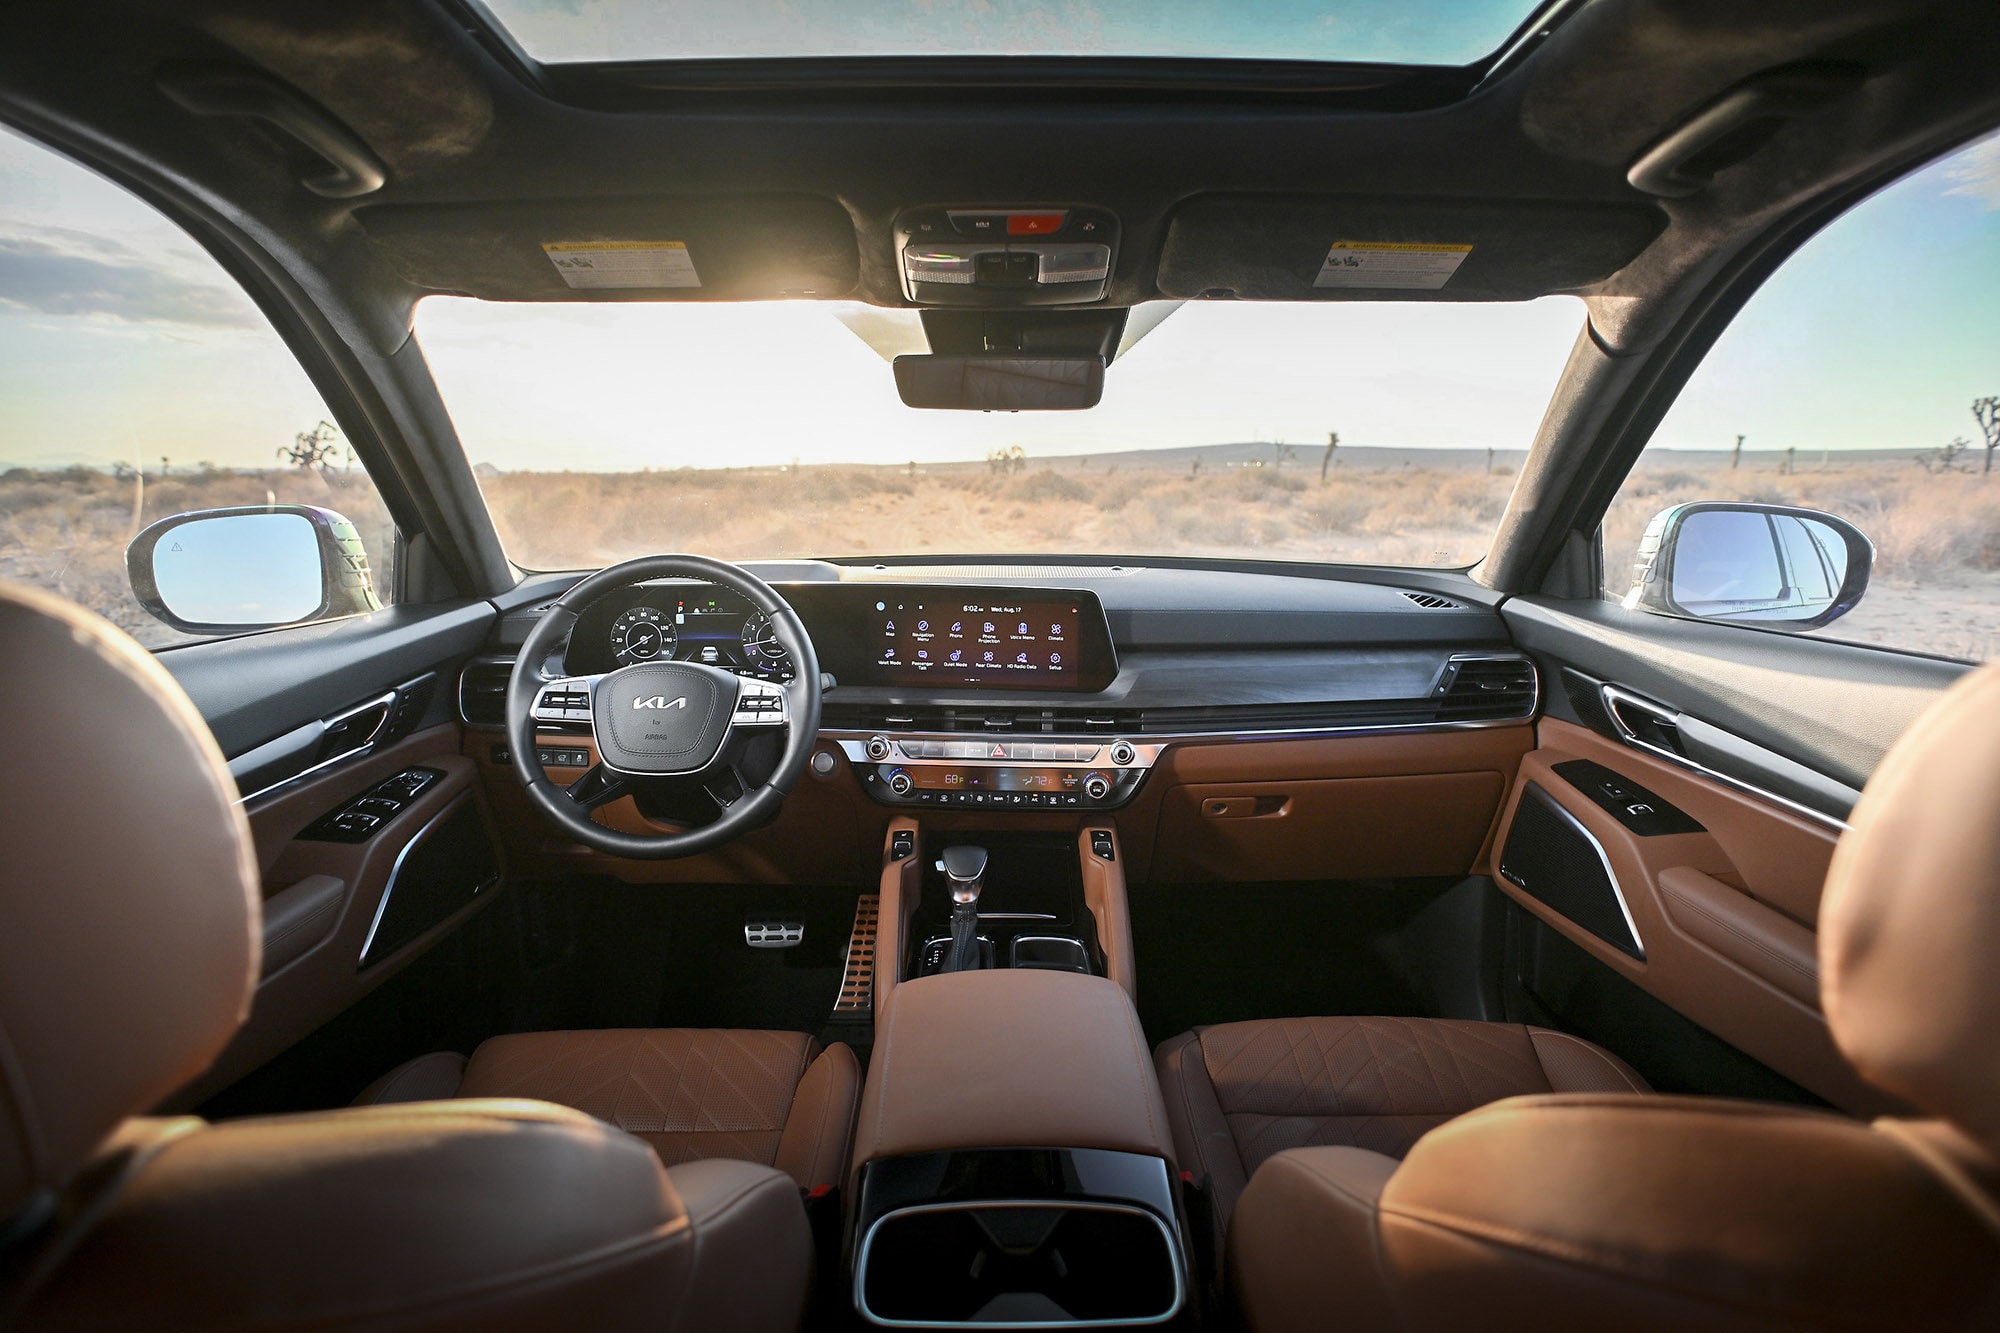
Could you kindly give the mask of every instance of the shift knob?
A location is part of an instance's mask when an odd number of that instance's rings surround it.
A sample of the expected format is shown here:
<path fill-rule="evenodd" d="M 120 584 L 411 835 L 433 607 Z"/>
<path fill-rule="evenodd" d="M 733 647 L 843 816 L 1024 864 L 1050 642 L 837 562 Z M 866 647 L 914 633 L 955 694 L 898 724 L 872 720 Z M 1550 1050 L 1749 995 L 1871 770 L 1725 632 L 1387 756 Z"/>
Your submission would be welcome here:
<path fill-rule="evenodd" d="M 983 875 L 987 865 L 988 853 L 983 847 L 967 845 L 947 847 L 941 854 L 940 864 L 948 881 L 955 907 L 968 908 L 976 905 L 983 886 Z"/>

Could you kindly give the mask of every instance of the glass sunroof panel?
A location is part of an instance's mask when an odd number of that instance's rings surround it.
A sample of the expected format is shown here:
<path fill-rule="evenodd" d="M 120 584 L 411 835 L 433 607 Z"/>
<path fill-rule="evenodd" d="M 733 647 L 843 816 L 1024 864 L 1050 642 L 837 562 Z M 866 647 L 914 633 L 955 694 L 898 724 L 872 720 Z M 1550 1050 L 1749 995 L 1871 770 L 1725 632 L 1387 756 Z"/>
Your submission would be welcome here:
<path fill-rule="evenodd" d="M 1495 51 L 1536 8 L 1535 0 L 1099 0 L 486 0 L 490 12 L 530 56 L 545 63 L 726 58 L 918 56 L 1091 56 L 1283 59 L 1440 65 L 1467 64 Z"/>

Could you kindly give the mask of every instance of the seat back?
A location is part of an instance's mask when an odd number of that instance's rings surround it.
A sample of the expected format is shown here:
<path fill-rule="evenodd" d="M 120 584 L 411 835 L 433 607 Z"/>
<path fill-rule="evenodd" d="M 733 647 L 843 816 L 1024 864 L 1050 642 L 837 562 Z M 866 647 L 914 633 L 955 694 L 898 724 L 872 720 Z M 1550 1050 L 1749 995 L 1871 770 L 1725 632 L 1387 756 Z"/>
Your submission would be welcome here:
<path fill-rule="evenodd" d="M 18 699 L 0 748 L 0 1138 L 0 1328 L 521 1328 L 795 1328 L 811 1280 L 812 1242 L 795 1183 L 778 1171 L 742 1162 L 699 1163 L 668 1173 L 644 1143 L 583 1113 L 532 1101 L 465 1101 L 275 1117 L 210 1126 L 195 1118 L 133 1119 L 201 1073 L 235 1033 L 253 997 L 259 962 L 260 882 L 248 829 L 223 759 L 198 712 L 156 661 L 110 624 L 44 593 L 0 583 L 0 674 Z"/>

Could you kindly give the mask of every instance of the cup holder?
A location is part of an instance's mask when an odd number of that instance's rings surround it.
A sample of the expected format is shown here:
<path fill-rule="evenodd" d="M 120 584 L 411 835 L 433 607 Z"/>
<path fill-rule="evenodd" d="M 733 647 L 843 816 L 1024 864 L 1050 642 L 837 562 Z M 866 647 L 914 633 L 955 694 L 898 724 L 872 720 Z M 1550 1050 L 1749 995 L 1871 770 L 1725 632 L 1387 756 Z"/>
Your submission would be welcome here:
<path fill-rule="evenodd" d="M 1147 1208 L 1109 1203 L 974 1201 L 912 1206 L 885 1215 L 868 1230 L 860 1251 L 856 1293 L 861 1314 L 878 1326 L 975 1324 L 984 1328 L 1131 1326 L 1166 1322 L 1181 1311 L 1184 1289 L 1176 1244 L 1170 1227 Z"/>
<path fill-rule="evenodd" d="M 1086 974 L 1090 972 L 1088 955 L 1082 943 L 1074 938 L 1054 936 L 1015 936 L 1011 946 L 1010 965 L 1015 968 L 1058 970 Z"/>

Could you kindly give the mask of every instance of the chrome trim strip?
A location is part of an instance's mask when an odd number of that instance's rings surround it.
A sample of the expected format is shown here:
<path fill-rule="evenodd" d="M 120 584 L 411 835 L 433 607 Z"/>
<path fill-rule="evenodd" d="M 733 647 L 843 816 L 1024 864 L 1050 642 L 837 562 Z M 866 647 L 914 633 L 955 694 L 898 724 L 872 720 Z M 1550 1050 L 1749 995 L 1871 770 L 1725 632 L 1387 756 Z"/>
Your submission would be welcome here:
<path fill-rule="evenodd" d="M 321 720 L 322 736 L 339 723 L 378 707 L 384 710 L 381 720 L 360 745 L 330 757 L 288 777 L 252 793 L 239 795 L 236 804 L 241 805 L 272 795 L 342 762 L 359 759 L 374 752 L 375 743 L 393 715 L 399 694 L 393 688 L 381 697 L 356 706 L 332 717 Z"/>
<path fill-rule="evenodd" d="M 412 850 L 420 844 L 439 823 L 459 809 L 474 794 L 469 786 L 415 832 L 399 851 L 392 865 L 357 959 L 357 967 L 365 965 L 371 948 L 399 879 L 405 862 Z M 474 899 L 497 883 L 504 873 L 504 869 L 473 890 Z"/>
<path fill-rule="evenodd" d="M 962 1327 L 984 1329 L 1069 1329 L 1137 1327 L 1167 1323 L 1178 1315 L 1186 1303 L 1185 1258 L 1174 1230 L 1152 1210 L 1138 1205 L 1056 1199 L 1033 1200 L 976 1200 L 915 1205 L 893 1210 L 872 1222 L 862 1242 L 856 1262 L 852 1293 L 854 1309 L 872 1324 L 884 1327 L 909 1328 Z M 1165 1240 L 1174 1276 L 1174 1297 L 1169 1309 L 1161 1315 L 1133 1319 L 1038 1321 L 917 1321 L 890 1319 L 877 1315 L 867 1306 L 865 1282 L 872 1245 L 880 1228 L 890 1220 L 918 1214 L 999 1210 L 1022 1209 L 1117 1213 L 1138 1215 L 1152 1222 Z"/>
<path fill-rule="evenodd" d="M 1602 843 L 1570 810 L 1537 783 L 1530 782 L 1523 791 L 1523 797 L 1536 796 L 1584 839 L 1595 852 L 1611 886 L 1616 901 L 1635 946 L 1639 951 L 1639 961 L 1646 961 L 1646 947 L 1633 917 L 1620 880 Z M 1495 869 L 1511 884 L 1525 892 L 1531 892 L 1527 886 L 1505 874 L 1503 867 L 1496 860 Z"/>
<path fill-rule="evenodd" d="M 1638 709 L 1669 725 L 1676 725 L 1681 713 L 1609 682 L 1599 686 L 1606 713 L 1625 744 L 1813 821 L 1838 833 L 1845 833 L 1851 827 L 1846 821 L 1728 774 L 1720 772 L 1676 752 L 1640 739 L 1618 711 L 1619 703 Z"/>

